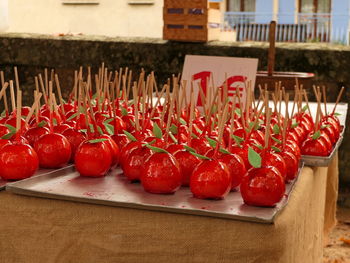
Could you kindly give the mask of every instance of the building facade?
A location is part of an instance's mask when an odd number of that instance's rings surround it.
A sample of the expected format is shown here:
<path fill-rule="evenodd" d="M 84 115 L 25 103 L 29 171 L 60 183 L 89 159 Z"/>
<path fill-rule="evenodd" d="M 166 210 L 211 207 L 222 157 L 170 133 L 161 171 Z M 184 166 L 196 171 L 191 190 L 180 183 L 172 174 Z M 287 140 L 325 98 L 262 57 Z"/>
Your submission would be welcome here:
<path fill-rule="evenodd" d="M 261 40 L 262 31 L 271 20 L 276 20 L 279 28 L 277 35 L 277 39 L 281 41 L 295 41 L 300 42 L 311 41 L 349 43 L 350 0 L 227 0 L 227 12 L 225 15 L 225 22 L 239 30 L 238 36 L 242 41 L 247 40 Z"/>

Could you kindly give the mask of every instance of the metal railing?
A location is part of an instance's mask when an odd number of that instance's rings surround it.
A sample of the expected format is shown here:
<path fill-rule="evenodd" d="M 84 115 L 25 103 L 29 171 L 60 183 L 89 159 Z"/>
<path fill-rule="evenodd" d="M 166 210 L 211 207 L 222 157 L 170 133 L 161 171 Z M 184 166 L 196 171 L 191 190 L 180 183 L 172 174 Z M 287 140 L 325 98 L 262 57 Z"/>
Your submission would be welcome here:
<path fill-rule="evenodd" d="M 237 41 L 268 41 L 269 29 L 269 21 L 277 18 L 276 41 L 281 42 L 335 42 L 344 44 L 348 44 L 348 27 L 331 27 L 332 18 L 330 13 L 309 13 L 287 14 L 277 14 L 274 18 L 274 14 L 269 13 L 243 12 L 226 12 L 224 18 L 224 28 L 228 28 L 236 31 Z M 341 17 L 338 19 L 345 19 Z"/>

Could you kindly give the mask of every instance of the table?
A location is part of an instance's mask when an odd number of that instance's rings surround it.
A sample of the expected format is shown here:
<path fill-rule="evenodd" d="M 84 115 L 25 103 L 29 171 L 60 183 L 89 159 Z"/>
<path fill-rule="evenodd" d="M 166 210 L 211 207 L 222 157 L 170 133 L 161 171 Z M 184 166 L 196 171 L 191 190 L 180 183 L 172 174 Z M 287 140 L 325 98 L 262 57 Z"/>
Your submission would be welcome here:
<path fill-rule="evenodd" d="M 329 168 L 304 168 L 286 207 L 271 225 L 199 216 L 104 206 L 15 195 L 4 191 L 0 193 L 0 256 L 6 262 L 284 262 L 322 262 L 323 238 L 335 223 L 335 210 L 337 191 L 337 158 L 335 158 Z"/>

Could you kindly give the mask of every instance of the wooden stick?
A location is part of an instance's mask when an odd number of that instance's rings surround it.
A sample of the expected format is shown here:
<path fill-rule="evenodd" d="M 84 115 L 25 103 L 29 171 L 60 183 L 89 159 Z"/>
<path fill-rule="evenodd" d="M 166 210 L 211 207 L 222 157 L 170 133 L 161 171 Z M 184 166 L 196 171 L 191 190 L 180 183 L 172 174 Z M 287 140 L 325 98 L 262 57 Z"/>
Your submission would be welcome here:
<path fill-rule="evenodd" d="M 169 99 L 169 95 L 168 95 L 170 91 L 170 88 L 167 84 L 166 86 L 166 95 L 165 100 L 163 104 L 163 108 L 161 114 L 161 121 L 160 119 L 161 128 L 165 127 L 164 126 L 164 122 L 165 114 L 167 110 Z"/>
<path fill-rule="evenodd" d="M 133 100 L 135 116 L 135 125 L 136 131 L 140 131 L 139 118 L 138 114 L 139 116 L 138 103 L 138 95 L 137 86 L 137 82 L 135 81 L 132 90 L 133 88 Z"/>
<path fill-rule="evenodd" d="M 6 97 L 6 90 L 8 86 L 8 82 L 5 82 L 2 86 L 2 88 L 0 92 L 0 101 L 1 99 L 5 94 Z"/>
<path fill-rule="evenodd" d="M 282 143 L 283 142 L 282 148 L 284 149 L 286 143 L 286 139 L 287 127 L 288 129 L 287 125 L 289 122 L 289 115 L 288 108 L 289 98 L 289 94 L 284 94 L 286 95 L 285 98 L 285 103 L 286 107 L 285 112 L 285 116 L 283 126 L 282 141 L 283 139 Z M 305 90 L 304 91 L 305 93 Z"/>
<path fill-rule="evenodd" d="M 265 138 L 265 147 L 263 148 L 268 149 L 269 145 L 270 130 L 271 118 L 271 110 L 272 112 L 271 108 L 267 108 L 266 113 L 266 121 Z"/>
<path fill-rule="evenodd" d="M 19 83 L 18 71 L 16 65 L 14 68 L 15 79 L 16 87 L 17 93 L 20 88 Z"/>
<path fill-rule="evenodd" d="M 324 101 L 325 116 L 326 114 L 327 116 L 327 100 L 326 87 L 324 86 L 322 86 L 323 95 Z"/>
<path fill-rule="evenodd" d="M 170 104 L 168 116 L 166 127 L 165 141 L 168 141 L 169 132 L 170 128 L 171 120 L 172 122 L 173 111 L 175 99 L 175 95 L 173 92 L 173 96 L 170 97 Z"/>
<path fill-rule="evenodd" d="M 15 96 L 13 82 L 14 81 L 10 80 L 10 93 L 11 97 L 12 109 L 13 112 L 16 112 L 16 105 Z"/>
<path fill-rule="evenodd" d="M 310 116 L 312 116 L 311 111 L 309 104 L 308 97 L 306 91 L 307 90 L 303 90 L 305 100 L 309 113 Z"/>
<path fill-rule="evenodd" d="M 38 107 L 38 102 L 39 102 L 42 95 L 42 93 L 38 93 L 40 94 L 35 95 L 35 100 L 25 120 L 26 123 L 28 124 L 36 108 L 37 109 Z"/>
<path fill-rule="evenodd" d="M 126 97 L 129 98 L 129 96 L 131 88 L 132 74 L 132 70 L 130 70 L 129 73 L 127 88 L 126 93 Z"/>
<path fill-rule="evenodd" d="M 190 108 L 190 113 L 189 126 L 189 130 L 188 145 L 191 146 L 192 134 L 193 126 L 194 112 L 195 102 L 195 97 L 193 89 L 193 87 L 191 87 Z"/>
<path fill-rule="evenodd" d="M 48 71 L 46 67 L 44 70 L 45 84 L 46 95 L 47 94 L 49 94 L 48 78 Z"/>
<path fill-rule="evenodd" d="M 334 115 L 336 108 L 340 100 L 345 88 L 343 87 L 345 86 L 343 86 L 340 91 L 337 98 L 335 105 L 332 112 L 332 115 Z"/>
<path fill-rule="evenodd" d="M 44 85 L 43 78 L 42 80 L 42 76 L 43 75 L 39 74 L 40 87 L 41 87 L 44 98 L 46 104 L 48 104 L 48 95 L 46 91 L 46 89 Z"/>
<path fill-rule="evenodd" d="M 22 92 L 23 91 L 19 90 L 17 92 L 17 105 L 16 122 L 16 129 L 18 132 L 21 128 L 21 117 L 22 101 Z"/>
<path fill-rule="evenodd" d="M 4 106 L 6 114 L 7 117 L 8 115 L 8 103 L 7 98 L 6 91 L 5 89 L 4 96 Z M 2 71 L 0 71 L 0 76 L 2 88 L 4 87 L 5 83 L 4 72 Z"/>
<path fill-rule="evenodd" d="M 65 115 L 64 104 L 64 102 L 62 96 L 60 85 L 59 81 L 58 76 L 59 75 L 55 74 L 55 80 L 58 93 L 60 104 L 62 105 L 61 109 L 63 114 Z"/>

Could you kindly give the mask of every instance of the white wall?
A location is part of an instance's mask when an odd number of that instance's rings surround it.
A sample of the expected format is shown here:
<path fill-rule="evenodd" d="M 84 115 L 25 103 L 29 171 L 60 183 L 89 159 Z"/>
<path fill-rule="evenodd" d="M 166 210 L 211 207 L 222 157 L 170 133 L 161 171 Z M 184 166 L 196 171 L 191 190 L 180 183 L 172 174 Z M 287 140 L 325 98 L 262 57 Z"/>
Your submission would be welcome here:
<path fill-rule="evenodd" d="M 61 0 L 9 0 L 9 14 L 10 26 L 7 32 L 41 33 L 46 34 L 69 33 L 80 33 L 94 35 L 119 36 L 128 37 L 149 37 L 162 38 L 162 33 L 163 23 L 162 14 L 163 0 L 154 0 L 154 5 L 129 5 L 127 0 L 100 0 L 100 5 L 63 5 Z"/>

